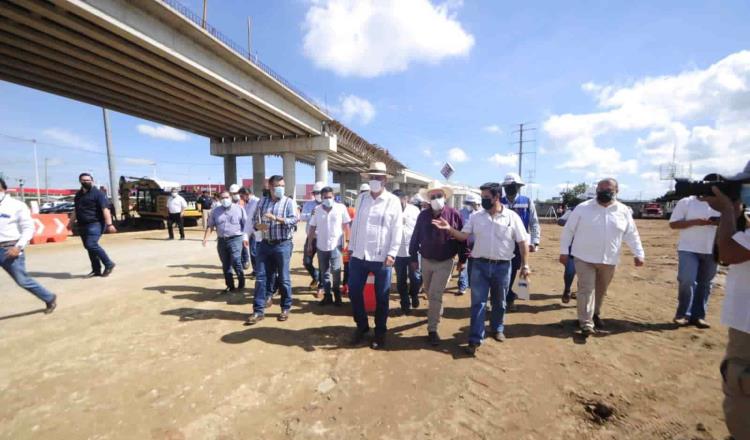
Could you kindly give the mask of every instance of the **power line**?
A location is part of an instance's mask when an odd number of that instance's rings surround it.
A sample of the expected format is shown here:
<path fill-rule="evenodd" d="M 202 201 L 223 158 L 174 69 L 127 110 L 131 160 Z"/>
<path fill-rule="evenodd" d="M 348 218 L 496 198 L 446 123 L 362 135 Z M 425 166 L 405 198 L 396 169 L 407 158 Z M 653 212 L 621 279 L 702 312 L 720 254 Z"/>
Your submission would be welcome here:
<path fill-rule="evenodd" d="M 518 144 L 519 149 L 517 154 L 518 156 L 518 175 L 522 177 L 522 172 L 523 156 L 529 154 L 535 154 L 536 151 L 524 152 L 523 148 L 524 146 L 524 142 L 535 142 L 535 139 L 524 139 L 524 133 L 527 133 L 531 131 L 536 131 L 536 128 L 532 128 L 524 127 L 530 123 L 518 123 L 519 129 L 512 133 L 519 133 L 519 141 L 511 143 L 514 144 Z"/>

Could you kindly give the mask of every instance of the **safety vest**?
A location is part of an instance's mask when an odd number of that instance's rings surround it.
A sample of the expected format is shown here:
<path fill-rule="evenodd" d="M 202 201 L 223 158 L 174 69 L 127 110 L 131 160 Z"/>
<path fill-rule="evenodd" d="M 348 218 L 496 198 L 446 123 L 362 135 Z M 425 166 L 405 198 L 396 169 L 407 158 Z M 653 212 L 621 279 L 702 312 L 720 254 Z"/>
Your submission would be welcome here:
<path fill-rule="evenodd" d="M 506 207 L 511 209 L 517 213 L 521 218 L 524 225 L 527 231 L 529 230 L 530 215 L 531 205 L 531 200 L 526 196 L 521 195 L 517 195 L 514 203 L 512 205 L 505 196 L 501 199 L 501 203 Z"/>

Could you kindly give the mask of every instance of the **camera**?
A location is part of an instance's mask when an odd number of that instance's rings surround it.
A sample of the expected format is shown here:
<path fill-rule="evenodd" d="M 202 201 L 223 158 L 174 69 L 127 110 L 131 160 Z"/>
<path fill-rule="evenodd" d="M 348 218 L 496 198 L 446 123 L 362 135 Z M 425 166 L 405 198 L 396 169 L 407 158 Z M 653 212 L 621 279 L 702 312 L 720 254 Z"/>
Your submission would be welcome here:
<path fill-rule="evenodd" d="M 679 178 L 675 179 L 675 195 L 679 198 L 683 198 L 689 196 L 713 196 L 712 187 L 715 186 L 725 194 L 733 201 L 739 199 L 743 183 L 740 181 L 730 181 L 717 174 L 709 174 L 701 181 Z"/>

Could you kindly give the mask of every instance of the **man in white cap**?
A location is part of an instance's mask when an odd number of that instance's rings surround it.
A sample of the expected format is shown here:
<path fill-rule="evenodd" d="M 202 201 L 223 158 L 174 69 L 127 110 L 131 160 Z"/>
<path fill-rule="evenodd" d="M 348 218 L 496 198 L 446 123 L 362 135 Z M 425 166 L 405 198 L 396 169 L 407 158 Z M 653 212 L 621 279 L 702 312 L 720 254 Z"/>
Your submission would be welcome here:
<path fill-rule="evenodd" d="M 459 210 L 463 223 L 466 224 L 473 213 L 476 212 L 481 201 L 479 196 L 473 192 L 469 192 L 466 196 L 464 202 L 464 206 Z M 471 259 L 468 257 L 467 262 L 459 273 L 458 280 L 458 286 L 457 296 L 464 295 L 466 290 L 469 286 L 470 274 Z M 471 237 L 466 241 L 467 256 L 473 243 L 473 239 Z"/>
<path fill-rule="evenodd" d="M 458 254 L 459 260 L 458 265 L 459 273 L 462 269 L 466 258 L 464 242 L 454 239 L 448 230 L 436 228 L 434 221 L 440 219 L 454 229 L 463 230 L 463 223 L 460 212 L 451 207 L 446 205 L 446 201 L 453 197 L 451 188 L 443 185 L 438 181 L 432 181 L 427 188 L 421 190 L 422 197 L 430 201 L 430 208 L 423 211 L 419 214 L 409 248 L 413 270 L 418 267 L 418 255 L 422 256 L 421 273 L 423 282 L 428 294 L 428 340 L 431 345 L 436 346 L 441 342 L 437 330 L 443 310 L 442 297 L 449 281 L 454 265 L 454 259 Z"/>
<path fill-rule="evenodd" d="M 575 259 L 575 265 L 578 278 L 578 319 L 582 334 L 586 336 L 604 328 L 604 324 L 600 317 L 600 311 L 610 283 L 614 275 L 623 241 L 627 244 L 634 256 L 635 267 L 643 266 L 645 257 L 638 231 L 629 208 L 624 204 L 616 200 L 619 184 L 612 177 L 600 181 L 597 186 L 596 198 L 579 204 L 569 217 L 560 238 L 560 264 L 567 265 L 570 253 Z"/>
<path fill-rule="evenodd" d="M 531 198 L 520 194 L 520 188 L 525 185 L 520 176 L 514 173 L 508 173 L 505 178 L 502 184 L 505 195 L 502 199 L 502 204 L 514 211 L 520 216 L 527 231 L 530 235 L 529 252 L 535 252 L 540 242 L 541 234 L 541 230 L 535 206 Z M 507 299 L 507 307 L 508 311 L 515 311 L 515 303 L 516 295 L 513 288 L 517 273 L 521 266 L 520 253 L 516 248 L 514 258 L 512 262 L 510 286 Z"/>
<path fill-rule="evenodd" d="M 747 211 L 750 206 L 750 160 L 742 173 L 726 178 L 735 185 L 741 185 L 739 194 L 733 194 L 734 201 L 715 186 L 712 188 L 713 196 L 703 198 L 711 207 L 721 213 L 716 238 L 719 261 L 729 266 L 725 284 L 725 294 L 721 319 L 722 324 L 728 327 L 728 338 L 725 356 L 720 368 L 724 395 L 723 408 L 727 427 L 733 439 L 750 439 L 750 357 L 750 230 L 747 226 L 749 221 Z"/>
<path fill-rule="evenodd" d="M 312 242 L 312 246 L 305 246 L 305 250 L 303 254 L 303 266 L 308 272 L 312 279 L 308 287 L 317 289 L 316 296 L 320 297 L 322 287 L 321 278 L 318 268 L 315 268 L 314 259 L 317 248 L 314 234 L 311 238 Z M 324 182 L 319 181 L 314 184 L 312 190 L 312 200 L 309 200 L 304 203 L 300 217 L 300 220 L 306 224 L 306 234 L 309 238 L 311 231 L 310 219 L 315 215 L 315 210 L 321 205 L 322 201 L 321 191 L 325 186 Z"/>
<path fill-rule="evenodd" d="M 400 200 L 384 188 L 388 178 L 386 166 L 383 162 L 374 162 L 362 176 L 369 180 L 370 191 L 359 195 L 357 202 L 358 207 L 353 223 L 349 249 L 351 254 L 349 273 L 350 298 L 354 319 L 357 326 L 351 341 L 353 345 L 359 344 L 370 329 L 364 302 L 364 289 L 368 275 L 374 273 L 376 303 L 375 322 L 375 334 L 370 347 L 377 350 L 385 344 L 392 268 L 402 240 L 403 219 Z"/>

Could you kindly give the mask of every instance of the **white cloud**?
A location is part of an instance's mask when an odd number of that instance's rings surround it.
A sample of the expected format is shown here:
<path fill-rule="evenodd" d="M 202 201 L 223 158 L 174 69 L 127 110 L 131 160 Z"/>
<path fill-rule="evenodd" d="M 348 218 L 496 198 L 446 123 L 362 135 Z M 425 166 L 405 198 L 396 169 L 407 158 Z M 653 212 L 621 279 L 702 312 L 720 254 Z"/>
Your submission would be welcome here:
<path fill-rule="evenodd" d="M 158 139 L 182 142 L 189 140 L 190 136 L 186 132 L 164 125 L 137 124 L 137 131 L 142 134 Z"/>
<path fill-rule="evenodd" d="M 465 31 L 456 18 L 456 12 L 463 2 L 453 1 L 435 5 L 430 0 L 312 0 L 303 27 L 305 32 L 303 44 L 305 55 L 321 68 L 329 69 L 342 76 L 376 77 L 383 74 L 404 71 L 414 62 L 436 63 L 447 57 L 467 56 L 474 44 L 474 37 Z"/>
<path fill-rule="evenodd" d="M 124 158 L 124 163 L 131 165 L 144 165 L 151 166 L 156 164 L 156 162 L 152 160 L 148 159 L 140 158 Z"/>
<path fill-rule="evenodd" d="M 346 95 L 340 97 L 338 106 L 333 109 L 334 113 L 339 115 L 342 120 L 347 123 L 355 122 L 356 121 L 363 125 L 365 125 L 372 121 L 376 114 L 375 107 L 366 99 L 353 95 Z"/>
<path fill-rule="evenodd" d="M 644 78 L 629 85 L 604 85 L 587 83 L 582 86 L 583 90 L 593 96 L 599 109 L 593 113 L 552 115 L 544 124 L 545 131 L 556 144 L 561 146 L 568 158 L 559 167 L 597 174 L 637 173 L 639 169 L 634 159 L 624 160 L 620 152 L 612 146 L 613 139 L 628 135 L 637 137 L 632 148 L 642 164 L 648 167 L 643 173 L 654 172 L 659 166 L 670 162 L 675 151 L 678 162 L 689 163 L 701 174 L 711 171 L 736 172 L 750 154 L 750 127 L 746 122 L 750 116 L 750 51 L 742 51 L 730 55 L 704 69 L 696 69 L 672 75 Z"/>
<path fill-rule="evenodd" d="M 428 158 L 432 158 L 434 154 L 432 149 L 431 147 L 427 147 L 422 150 L 422 154 L 423 156 Z"/>
<path fill-rule="evenodd" d="M 44 137 L 52 142 L 62 144 L 60 145 L 91 151 L 103 151 L 102 147 L 88 139 L 84 137 L 65 129 L 59 128 L 51 128 L 43 130 L 42 134 Z"/>
<path fill-rule="evenodd" d="M 448 157 L 449 161 L 460 163 L 468 161 L 469 157 L 463 149 L 457 147 L 453 147 L 448 152 Z"/>
<path fill-rule="evenodd" d="M 497 153 L 493 154 L 495 155 L 490 156 L 487 160 L 492 163 L 498 166 L 511 166 L 515 167 L 517 165 L 518 157 L 517 155 L 511 153 L 503 155 Z"/>
<path fill-rule="evenodd" d="M 493 125 L 488 125 L 484 127 L 483 128 L 484 131 L 489 133 L 496 134 L 500 134 L 503 132 L 501 128 L 497 125 L 495 124 L 491 124 Z"/>

